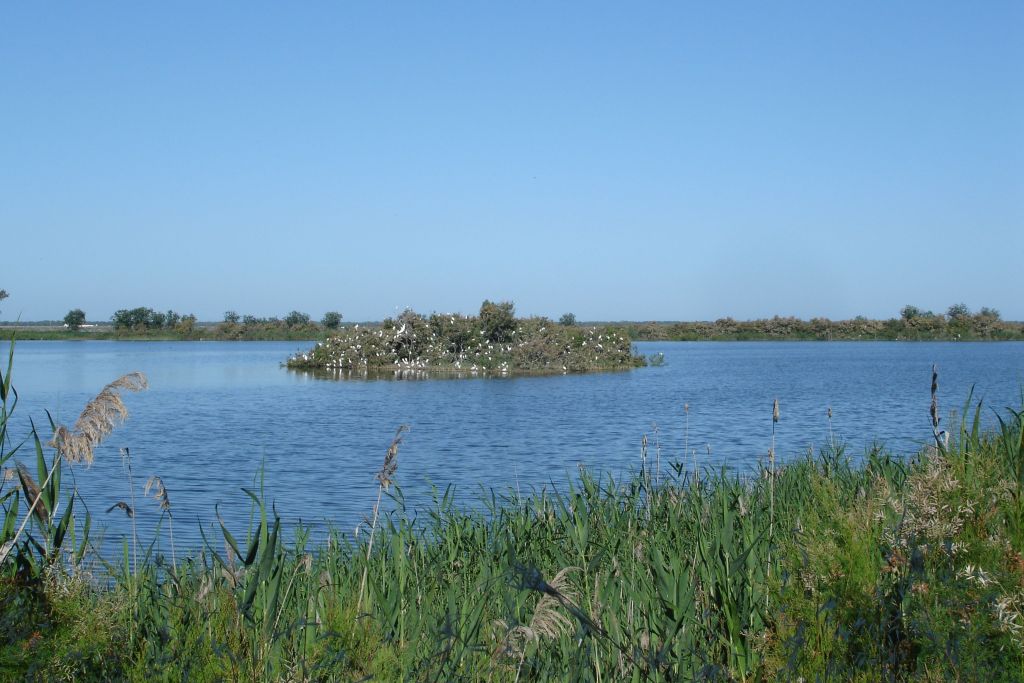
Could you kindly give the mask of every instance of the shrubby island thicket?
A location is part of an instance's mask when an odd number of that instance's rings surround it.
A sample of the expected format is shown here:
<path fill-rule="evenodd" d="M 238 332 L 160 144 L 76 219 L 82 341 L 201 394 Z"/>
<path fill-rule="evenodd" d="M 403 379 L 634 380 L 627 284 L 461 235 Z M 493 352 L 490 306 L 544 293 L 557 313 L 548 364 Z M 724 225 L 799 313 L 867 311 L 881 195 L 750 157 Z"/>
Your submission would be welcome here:
<path fill-rule="evenodd" d="M 634 354 L 629 337 L 622 330 L 612 327 L 579 326 L 569 323 L 557 324 L 546 318 L 515 318 L 513 303 L 483 301 L 478 317 L 435 313 L 428 317 L 410 310 L 373 328 L 355 326 L 342 329 L 305 353 L 297 354 L 288 360 L 288 366 L 297 369 L 316 369 L 340 373 L 385 371 L 470 374 L 560 373 L 626 369 L 645 364 L 644 357 Z"/>

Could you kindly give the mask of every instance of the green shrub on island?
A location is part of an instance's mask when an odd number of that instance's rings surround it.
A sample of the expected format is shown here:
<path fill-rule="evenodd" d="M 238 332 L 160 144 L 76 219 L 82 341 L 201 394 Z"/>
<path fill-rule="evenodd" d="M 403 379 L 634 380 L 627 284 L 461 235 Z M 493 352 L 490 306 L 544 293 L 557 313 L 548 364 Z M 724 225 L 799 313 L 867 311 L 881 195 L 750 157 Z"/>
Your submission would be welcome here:
<path fill-rule="evenodd" d="M 634 353 L 630 339 L 622 330 L 612 327 L 583 327 L 558 325 L 544 317 L 516 318 L 512 302 L 495 303 L 485 300 L 477 317 L 455 314 L 433 314 L 428 317 L 409 310 L 375 328 L 360 327 L 344 328 L 306 352 L 288 358 L 287 366 L 297 369 L 317 369 L 341 372 L 360 372 L 401 370 L 475 374 L 562 373 L 626 369 L 646 364 L 644 358 Z"/>

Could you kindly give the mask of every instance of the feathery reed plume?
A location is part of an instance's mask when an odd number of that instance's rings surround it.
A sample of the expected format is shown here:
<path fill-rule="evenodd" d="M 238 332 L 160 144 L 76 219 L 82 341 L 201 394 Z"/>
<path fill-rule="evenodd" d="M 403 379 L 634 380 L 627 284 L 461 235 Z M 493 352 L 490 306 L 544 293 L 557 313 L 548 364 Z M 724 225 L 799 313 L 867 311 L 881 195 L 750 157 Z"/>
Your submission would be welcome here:
<path fill-rule="evenodd" d="M 123 501 L 118 501 L 113 505 L 109 507 L 106 511 L 108 514 L 114 510 L 119 509 L 123 511 L 130 518 L 134 518 L 135 515 L 134 510 L 127 502 Z"/>
<path fill-rule="evenodd" d="M 38 502 L 41 496 L 41 489 L 34 480 L 25 465 L 16 461 L 17 474 L 26 496 L 26 499 L 33 502 L 34 507 L 32 509 L 40 522 L 45 526 L 49 520 L 49 514 L 44 505 L 39 505 Z"/>
<path fill-rule="evenodd" d="M 361 606 L 367 579 L 369 562 L 374 540 L 375 529 L 379 513 L 379 507 L 383 490 L 387 489 L 392 482 L 392 478 L 397 470 L 398 465 L 397 458 L 399 447 L 404 437 L 404 433 L 410 429 L 409 425 L 403 424 L 398 427 L 392 441 L 386 452 L 384 461 L 381 468 L 375 477 L 379 483 L 378 497 L 374 507 L 373 520 L 371 526 L 370 538 L 367 545 L 366 560 L 364 567 L 356 609 L 357 614 Z"/>
<path fill-rule="evenodd" d="M 569 573 L 580 569 L 574 567 L 566 567 L 559 571 L 548 584 L 552 592 L 543 592 L 535 607 L 528 625 L 520 624 L 508 630 L 492 657 L 492 662 L 501 655 L 518 660 L 516 679 L 519 680 L 526 653 L 526 647 L 529 642 L 539 642 L 541 638 L 555 639 L 572 629 L 572 620 L 558 609 L 564 603 L 554 596 L 559 595 L 570 604 L 579 604 L 578 594 L 573 591 L 568 582 Z M 497 622 L 500 626 L 508 628 L 503 622 Z"/>
<path fill-rule="evenodd" d="M 170 540 L 171 544 L 172 566 L 176 569 L 176 556 L 173 532 L 173 521 L 172 508 L 167 490 L 161 477 L 152 474 L 148 479 L 144 487 L 144 496 L 149 496 L 151 489 L 153 492 L 153 498 L 158 502 L 160 509 L 168 514 Z"/>
<path fill-rule="evenodd" d="M 397 460 L 398 449 L 403 439 L 404 432 L 408 431 L 409 426 L 402 424 L 397 430 L 395 436 L 386 452 L 385 458 L 381 468 L 375 477 L 386 490 L 390 485 L 393 477 L 397 470 L 398 465 Z"/>
<path fill-rule="evenodd" d="M 161 510 L 167 512 L 170 517 L 172 510 L 167 491 L 162 478 L 154 474 L 148 478 L 144 488 L 144 495 L 149 496 L 151 489 L 153 492 L 153 497 L 158 503 Z"/>
<path fill-rule="evenodd" d="M 72 463 L 83 462 L 89 464 L 93 463 L 95 447 L 110 434 L 116 425 L 124 421 L 128 416 L 128 411 L 121 398 L 120 391 L 138 392 L 147 388 L 149 383 L 142 372 L 134 372 L 125 375 L 105 386 L 99 394 L 87 403 L 72 429 L 62 425 L 57 428 L 50 445 L 54 446 L 67 461 Z"/>

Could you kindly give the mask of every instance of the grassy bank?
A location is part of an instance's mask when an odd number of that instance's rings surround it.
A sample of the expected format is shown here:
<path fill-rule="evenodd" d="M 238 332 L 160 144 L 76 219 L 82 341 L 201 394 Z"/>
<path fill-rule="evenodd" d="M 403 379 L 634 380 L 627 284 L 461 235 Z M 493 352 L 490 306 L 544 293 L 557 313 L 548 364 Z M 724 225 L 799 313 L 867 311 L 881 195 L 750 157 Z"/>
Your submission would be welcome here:
<path fill-rule="evenodd" d="M 311 548 L 303 531 L 287 532 L 258 491 L 236 497 L 254 512 L 249 529 L 227 529 L 213 516 L 204 551 L 182 558 L 174 549 L 173 493 L 154 480 L 145 492 L 120 485 L 125 505 L 160 505 L 164 518 L 156 539 L 141 539 L 110 565 L 99 560 L 88 543 L 86 506 L 59 478 L 111 429 L 119 392 L 142 387 L 140 379 L 125 378 L 103 389 L 73 428 L 56 431 L 56 450 L 33 435 L 19 448 L 3 433 L 2 543 L 9 556 L 0 565 L 0 678 L 12 680 L 312 680 L 453 681 L 582 680 L 603 681 L 751 680 L 1023 680 L 1024 671 L 1024 456 L 1021 413 L 1005 413 L 1001 431 L 979 432 L 980 407 L 967 406 L 948 443 L 937 433 L 936 445 L 905 459 L 877 449 L 854 463 L 837 443 L 778 466 L 772 461 L 741 476 L 703 469 L 690 457 L 674 459 L 647 442 L 635 475 L 624 482 L 584 471 L 578 484 L 562 492 L 494 493 L 477 506 L 462 507 L 451 491 L 438 493 L 430 510 L 405 511 L 395 477 L 403 434 L 400 430 L 385 453 L 378 478 L 382 494 L 394 497 L 398 511 L 378 517 L 372 509 L 357 539 L 340 533 Z M 765 411 L 765 450 L 786 422 Z M 1 380 L 4 430 L 14 401 L 8 374 Z"/>
<path fill-rule="evenodd" d="M 409 310 L 375 328 L 346 327 L 305 353 L 298 354 L 288 360 L 288 367 L 333 372 L 337 374 L 406 371 L 429 373 L 500 375 L 524 373 L 557 373 L 628 369 L 645 363 L 646 359 L 633 353 L 630 339 L 622 330 L 612 327 L 587 327 L 557 324 L 546 318 L 515 318 L 511 304 L 493 304 L 485 301 L 479 316 L 464 316 L 456 314 L 434 314 L 428 317 Z"/>

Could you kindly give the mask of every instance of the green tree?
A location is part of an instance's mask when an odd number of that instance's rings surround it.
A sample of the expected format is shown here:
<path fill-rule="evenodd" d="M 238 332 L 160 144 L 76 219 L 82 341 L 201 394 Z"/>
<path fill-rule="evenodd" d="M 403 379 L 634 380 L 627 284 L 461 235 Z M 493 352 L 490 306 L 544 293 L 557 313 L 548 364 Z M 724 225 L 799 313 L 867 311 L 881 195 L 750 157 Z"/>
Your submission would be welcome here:
<path fill-rule="evenodd" d="M 2 289 L 0 289 L 0 301 L 4 300 L 5 299 L 9 296 L 7 291 Z"/>
<path fill-rule="evenodd" d="M 145 329 L 151 327 L 154 312 L 151 308 L 139 307 L 132 309 L 121 309 L 115 312 L 112 318 L 115 329 Z"/>
<path fill-rule="evenodd" d="M 481 305 L 479 317 L 485 333 L 488 339 L 494 342 L 502 342 L 510 340 L 517 324 L 514 315 L 514 304 L 508 301 L 496 303 L 486 300 Z"/>
<path fill-rule="evenodd" d="M 195 331 L 195 327 L 197 320 L 196 316 L 191 314 L 180 316 L 180 320 L 175 327 L 175 331 L 184 336 L 190 336 Z"/>
<path fill-rule="evenodd" d="M 918 307 L 911 305 L 906 305 L 901 309 L 900 314 L 901 318 L 906 321 L 912 320 L 921 316 L 923 312 Z"/>
<path fill-rule="evenodd" d="M 565 313 L 559 318 L 559 323 L 564 326 L 574 326 L 577 324 L 576 317 L 573 313 Z"/>
<path fill-rule="evenodd" d="M 83 310 L 75 308 L 69 311 L 62 320 L 67 328 L 72 331 L 76 331 L 86 322 L 86 316 Z"/>
<path fill-rule="evenodd" d="M 968 306 L 962 302 L 958 304 L 955 304 L 949 307 L 947 314 L 948 319 L 952 321 L 959 321 L 970 317 L 971 312 Z"/>
<path fill-rule="evenodd" d="M 306 325 L 310 323 L 310 315 L 293 310 L 284 319 L 285 324 L 290 327 L 294 327 L 302 325 Z"/>
<path fill-rule="evenodd" d="M 240 318 L 239 314 L 232 310 L 230 310 L 224 313 L 224 322 L 230 324 L 236 324 L 239 322 Z"/>
<path fill-rule="evenodd" d="M 342 320 L 342 315 L 338 312 L 330 311 L 325 313 L 321 321 L 321 323 L 324 328 L 333 330 L 338 328 Z"/>

